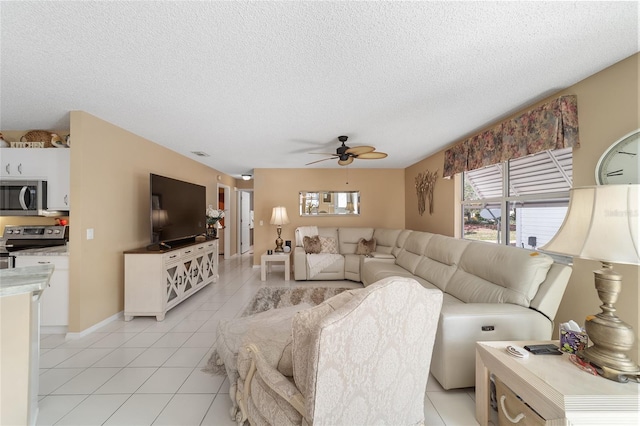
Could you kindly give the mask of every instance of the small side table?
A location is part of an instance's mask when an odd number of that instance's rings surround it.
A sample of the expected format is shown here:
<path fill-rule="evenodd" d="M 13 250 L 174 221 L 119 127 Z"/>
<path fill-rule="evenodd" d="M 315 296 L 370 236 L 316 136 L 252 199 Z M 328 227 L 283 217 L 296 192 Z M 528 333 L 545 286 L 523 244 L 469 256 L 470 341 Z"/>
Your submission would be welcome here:
<path fill-rule="evenodd" d="M 271 267 L 270 262 L 284 262 L 285 274 L 285 281 L 290 281 L 290 253 L 274 254 L 269 255 L 265 253 L 261 257 L 261 281 L 266 281 L 266 275 L 268 271 L 269 273 Z M 269 269 L 267 272 L 267 267 Z"/>
<path fill-rule="evenodd" d="M 551 343 L 557 344 L 557 341 L 515 342 L 506 341 L 502 342 L 476 342 L 476 419 L 481 426 L 487 425 L 489 421 L 489 401 L 490 397 L 489 382 L 491 374 L 518 397 L 515 399 L 523 402 L 537 413 L 526 420 L 531 421 L 535 418 L 534 424 L 567 425 L 639 424 L 640 418 L 640 386 L 636 383 L 619 383 L 583 372 L 570 361 L 568 353 L 561 356 L 529 354 L 528 359 L 519 359 L 508 355 L 505 349 L 508 344 L 523 347 L 528 344 Z M 504 401 L 508 401 L 508 397 L 497 396 L 499 411 Z M 519 416 L 519 411 L 511 409 L 510 417 Z"/>

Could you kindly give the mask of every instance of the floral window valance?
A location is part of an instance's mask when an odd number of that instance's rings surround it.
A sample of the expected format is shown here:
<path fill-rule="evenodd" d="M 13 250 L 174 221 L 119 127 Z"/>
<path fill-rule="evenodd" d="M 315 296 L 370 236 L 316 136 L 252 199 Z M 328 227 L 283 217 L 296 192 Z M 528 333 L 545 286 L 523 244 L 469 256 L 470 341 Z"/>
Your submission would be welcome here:
<path fill-rule="evenodd" d="M 445 151 L 445 155 L 443 177 L 449 177 L 457 173 L 476 169 L 547 150 L 553 150 L 570 147 L 579 147 L 577 107 L 577 98 L 573 95 L 560 97 L 524 113 L 517 117 L 505 121 L 487 130 L 467 139 Z"/>

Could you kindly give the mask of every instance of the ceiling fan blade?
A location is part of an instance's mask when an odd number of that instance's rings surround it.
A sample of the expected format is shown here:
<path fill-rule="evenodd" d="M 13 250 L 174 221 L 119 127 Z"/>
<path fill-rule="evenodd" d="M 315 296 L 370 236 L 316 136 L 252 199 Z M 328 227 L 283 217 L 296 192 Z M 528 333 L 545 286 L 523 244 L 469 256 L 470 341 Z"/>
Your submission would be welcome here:
<path fill-rule="evenodd" d="M 339 160 L 338 163 L 339 165 L 344 166 L 351 164 L 355 158 L 350 156 L 345 160 Z"/>
<path fill-rule="evenodd" d="M 384 158 L 388 156 L 388 154 L 380 152 L 368 152 L 357 156 L 358 159 L 380 159 Z"/>
<path fill-rule="evenodd" d="M 326 158 L 319 160 L 315 161 L 305 164 L 306 165 L 310 165 L 324 161 L 329 160 L 335 159 L 337 157 L 328 157 L 330 158 Z"/>
<path fill-rule="evenodd" d="M 370 152 L 375 151 L 375 148 L 370 146 L 355 146 L 357 147 L 352 147 L 344 151 L 348 154 L 352 154 L 358 156 L 365 153 L 369 153 Z"/>

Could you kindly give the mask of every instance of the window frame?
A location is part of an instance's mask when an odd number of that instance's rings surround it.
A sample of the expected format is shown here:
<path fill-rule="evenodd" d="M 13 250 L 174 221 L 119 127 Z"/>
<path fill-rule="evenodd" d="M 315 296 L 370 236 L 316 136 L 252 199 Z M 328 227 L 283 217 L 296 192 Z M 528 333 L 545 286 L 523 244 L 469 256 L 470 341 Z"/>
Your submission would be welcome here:
<path fill-rule="evenodd" d="M 499 206 L 502 213 L 501 217 L 510 217 L 510 205 L 513 203 L 523 203 L 541 201 L 566 200 L 566 204 L 562 203 L 568 207 L 570 194 L 570 189 L 573 185 L 571 176 L 571 185 L 569 189 L 565 191 L 557 191 L 553 192 L 521 195 L 510 195 L 510 167 L 512 159 L 504 162 L 492 165 L 486 167 L 496 167 L 502 179 L 502 195 L 498 197 L 495 196 L 470 200 L 465 200 L 465 184 L 468 179 L 467 172 L 463 172 L 460 180 L 461 190 L 460 211 L 458 225 L 459 223 L 461 239 L 466 239 L 474 241 L 465 237 L 465 211 L 472 206 L 476 208 L 478 204 L 485 205 L 492 205 Z M 500 239 L 499 244 L 504 245 L 516 244 L 510 240 L 510 220 L 501 220 L 499 232 Z M 557 261 L 564 263 L 570 263 L 572 258 L 560 256 L 552 256 Z M 565 171 L 560 166 L 552 154 L 551 159 L 556 165 L 561 174 L 567 177 Z M 475 187 L 471 182 L 470 186 Z M 573 160 L 573 150 L 571 156 Z"/>

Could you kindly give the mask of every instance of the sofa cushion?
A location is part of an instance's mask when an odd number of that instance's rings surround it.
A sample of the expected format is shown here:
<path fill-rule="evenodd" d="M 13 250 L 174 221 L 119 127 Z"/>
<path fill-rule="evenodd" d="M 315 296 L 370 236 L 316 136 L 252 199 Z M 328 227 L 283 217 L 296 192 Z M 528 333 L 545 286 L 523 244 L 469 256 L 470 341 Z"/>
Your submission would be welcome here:
<path fill-rule="evenodd" d="M 360 255 L 368 255 L 376 251 L 376 239 L 372 238 L 369 240 L 365 240 L 364 238 L 360 238 L 357 245 L 356 249 L 355 254 Z"/>
<path fill-rule="evenodd" d="M 422 258 L 426 247 L 433 234 L 424 232 L 414 231 L 407 238 L 403 248 L 397 255 L 396 264 L 402 267 L 413 274 Z"/>
<path fill-rule="evenodd" d="M 304 236 L 311 236 L 318 235 L 318 226 L 304 226 L 296 228 L 295 233 L 295 242 L 297 247 L 303 247 L 303 240 Z"/>
<path fill-rule="evenodd" d="M 330 237 L 319 236 L 319 238 L 321 246 L 321 253 L 325 253 L 336 254 L 338 253 L 336 238 Z"/>
<path fill-rule="evenodd" d="M 374 231 L 373 237 L 376 241 L 376 247 L 375 251 L 381 253 L 391 254 L 394 247 L 396 247 L 396 244 L 401 231 L 400 229 L 392 229 L 376 228 Z"/>
<path fill-rule="evenodd" d="M 467 303 L 510 303 L 528 307 L 535 296 L 540 285 L 544 280 L 553 261 L 549 256 L 523 249 L 513 247 L 481 242 L 471 242 L 462 255 L 458 268 L 447 285 L 447 293 Z"/>
<path fill-rule="evenodd" d="M 345 254 L 344 257 L 345 262 L 344 266 L 345 272 L 353 273 L 357 273 L 359 278 L 360 272 L 360 262 L 361 256 L 354 254 Z"/>
<path fill-rule="evenodd" d="M 446 291 L 447 284 L 455 272 L 463 252 L 470 243 L 470 241 L 434 234 L 430 239 L 425 250 L 425 254 L 416 268 L 415 274 L 433 284 L 443 291 Z"/>
<path fill-rule="evenodd" d="M 402 267 L 396 264 L 380 261 L 375 261 L 366 262 L 363 268 L 360 272 L 362 284 L 366 286 L 385 278 L 393 276 L 408 277 L 415 278 L 414 275 Z"/>
<path fill-rule="evenodd" d="M 392 248 L 391 253 L 392 254 L 396 257 L 397 257 L 399 253 L 402 249 L 408 237 L 413 231 L 412 230 L 408 230 L 404 229 L 406 230 L 401 230 L 398 236 L 395 246 Z"/>
<path fill-rule="evenodd" d="M 306 235 L 303 239 L 303 244 L 305 253 L 310 254 L 320 254 L 322 246 L 318 235 L 310 237 Z"/>
<path fill-rule="evenodd" d="M 373 235 L 373 228 L 354 228 L 342 227 L 338 229 L 339 252 L 342 254 L 355 254 L 358 242 L 362 238 L 369 241 Z"/>

